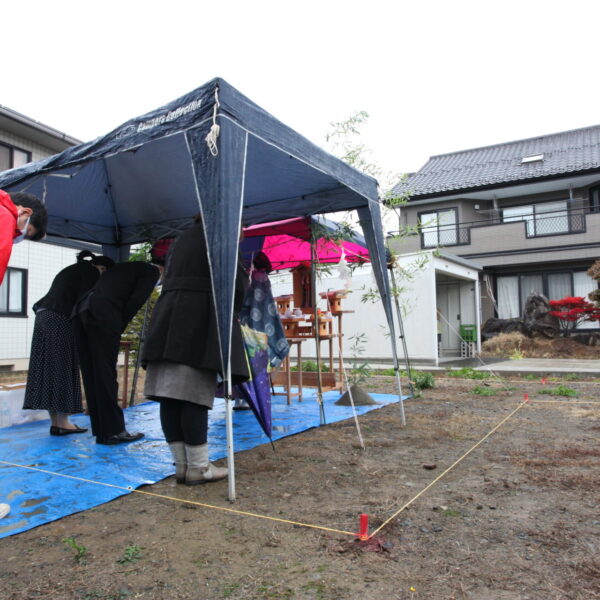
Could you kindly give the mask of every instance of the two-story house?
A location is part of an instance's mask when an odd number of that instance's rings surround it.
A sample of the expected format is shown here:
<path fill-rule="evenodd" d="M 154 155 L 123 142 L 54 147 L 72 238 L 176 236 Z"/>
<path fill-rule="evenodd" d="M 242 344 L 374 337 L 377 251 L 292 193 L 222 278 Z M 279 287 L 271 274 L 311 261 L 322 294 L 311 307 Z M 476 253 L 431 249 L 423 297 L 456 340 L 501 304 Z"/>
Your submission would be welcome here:
<path fill-rule="evenodd" d="M 421 169 L 396 186 L 394 194 L 410 194 L 407 205 L 401 209 L 402 226 L 419 226 L 418 232 L 395 242 L 399 254 L 442 247 L 448 252 L 483 266 L 481 286 L 482 321 L 494 316 L 505 318 L 521 316 L 526 297 L 533 292 L 542 293 L 551 300 L 570 296 L 585 296 L 598 286 L 585 272 L 600 255 L 600 125 L 431 157 Z M 446 315 L 457 327 L 461 321 L 460 313 Z"/>
<path fill-rule="evenodd" d="M 0 369 L 22 370 L 27 368 L 34 319 L 31 305 L 46 293 L 56 273 L 74 261 L 79 248 L 88 246 L 50 237 L 42 242 L 24 242 L 14 247 L 4 280 L 0 286 Z M 9 169 L 50 156 L 79 143 L 80 141 L 8 108 L 0 106 L 0 172 Z"/>

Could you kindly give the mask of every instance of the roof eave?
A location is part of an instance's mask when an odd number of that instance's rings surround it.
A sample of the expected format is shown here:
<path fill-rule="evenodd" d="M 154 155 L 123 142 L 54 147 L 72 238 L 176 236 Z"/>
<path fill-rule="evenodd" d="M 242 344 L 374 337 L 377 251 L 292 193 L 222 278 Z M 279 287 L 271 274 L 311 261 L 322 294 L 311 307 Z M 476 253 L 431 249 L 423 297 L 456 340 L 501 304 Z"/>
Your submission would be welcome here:
<path fill-rule="evenodd" d="M 80 140 L 41 123 L 7 107 L 0 105 L 0 126 L 4 129 L 14 134 L 24 138 L 29 139 L 56 152 L 59 152 L 69 147 L 82 143 Z"/>
<path fill-rule="evenodd" d="M 452 196 L 464 193 L 470 193 L 480 191 L 486 191 L 514 186 L 519 186 L 539 182 L 554 180 L 565 179 L 580 175 L 586 175 L 596 173 L 600 173 L 600 166 L 589 169 L 582 169 L 558 174 L 554 174 L 541 177 L 536 177 L 506 181 L 491 184 L 449 189 L 446 190 L 421 194 L 417 193 L 410 194 L 407 189 L 409 205 L 414 200 L 421 200 L 434 199 L 446 196 L 453 195 Z"/>

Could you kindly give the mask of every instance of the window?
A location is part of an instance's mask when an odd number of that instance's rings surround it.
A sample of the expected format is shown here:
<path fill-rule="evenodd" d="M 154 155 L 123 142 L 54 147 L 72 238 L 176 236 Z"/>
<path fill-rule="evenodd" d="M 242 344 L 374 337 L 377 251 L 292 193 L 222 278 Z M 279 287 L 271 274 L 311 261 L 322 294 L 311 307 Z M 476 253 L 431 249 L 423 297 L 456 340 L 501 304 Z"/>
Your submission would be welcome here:
<path fill-rule="evenodd" d="M 544 159 L 544 155 L 543 153 L 539 153 L 537 154 L 530 155 L 522 157 L 521 164 L 523 164 L 535 162 L 542 162 Z"/>
<path fill-rule="evenodd" d="M 0 144 L 0 172 L 6 170 L 21 166 L 31 161 L 31 153 L 24 150 L 1 143 Z"/>
<path fill-rule="evenodd" d="M 543 294 L 550 300 L 558 300 L 568 296 L 579 296 L 587 299 L 587 295 L 598 287 L 596 281 L 587 275 L 586 271 L 572 271 L 568 272 L 529 273 L 501 276 L 496 277 L 498 312 L 498 318 L 516 318 L 522 316 L 523 308 L 527 297 L 533 293 Z M 592 327 L 598 327 L 593 322 L 582 326 L 583 328 Z"/>
<path fill-rule="evenodd" d="M 27 286 L 27 271 L 24 269 L 18 269 L 9 267 L 6 272 L 4 279 L 0 287 L 0 316 L 7 317 L 21 317 L 27 315 L 27 300 L 26 296 Z"/>
<path fill-rule="evenodd" d="M 525 221 L 526 225 L 527 237 L 532 237 L 567 233 L 571 231 L 567 200 L 509 207 L 502 210 L 502 221 L 505 223 L 519 221 Z"/>
<path fill-rule="evenodd" d="M 573 295 L 577 297 L 583 297 L 589 301 L 588 294 L 598 288 L 598 283 L 593 279 L 584 271 L 581 271 L 573 273 Z M 592 322 L 584 322 L 578 327 L 581 329 L 590 329 L 597 328 L 599 324 Z"/>
<path fill-rule="evenodd" d="M 507 208 L 502 210 L 502 219 L 504 223 L 519 221 L 526 221 L 527 225 L 527 235 L 531 236 L 535 230 L 533 223 L 533 205 L 528 205 L 526 206 L 520 206 Z"/>
<path fill-rule="evenodd" d="M 600 212 L 600 186 L 597 186 L 589 189 L 589 208 L 590 212 Z"/>
<path fill-rule="evenodd" d="M 453 208 L 442 210 L 437 210 L 425 213 L 420 213 L 419 218 L 419 223 L 421 228 L 422 244 L 424 248 L 440 246 L 455 245 L 458 243 L 457 226 L 457 210 Z"/>
<path fill-rule="evenodd" d="M 519 287 L 519 276 L 503 276 L 497 278 L 498 319 L 506 319 L 520 316 Z"/>

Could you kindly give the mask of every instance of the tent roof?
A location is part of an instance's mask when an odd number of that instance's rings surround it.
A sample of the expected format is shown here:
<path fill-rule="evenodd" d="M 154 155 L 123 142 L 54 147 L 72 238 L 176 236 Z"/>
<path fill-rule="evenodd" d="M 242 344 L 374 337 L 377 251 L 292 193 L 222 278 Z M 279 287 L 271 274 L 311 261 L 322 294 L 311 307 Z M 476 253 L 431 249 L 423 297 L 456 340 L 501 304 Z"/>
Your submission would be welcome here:
<path fill-rule="evenodd" d="M 354 169 L 321 149 L 270 115 L 223 80 L 218 78 L 162 107 L 125 123 L 111 132 L 95 140 L 69 148 L 57 155 L 0 174 L 0 188 L 9 191 L 27 191 L 45 199 L 49 214 L 49 234 L 116 246 L 165 236 L 188 225 L 189 219 L 199 211 L 199 195 L 194 170 L 199 168 L 190 149 L 190 134 L 203 132 L 216 116 L 221 124 L 229 122 L 247 132 L 242 221 L 246 225 L 334 211 L 358 209 L 378 200 L 376 181 Z"/>
<path fill-rule="evenodd" d="M 241 252 L 245 263 L 249 265 L 256 252 L 263 251 L 269 258 L 274 270 L 293 268 L 304 262 L 312 261 L 310 241 L 313 235 L 316 241 L 316 252 L 320 263 L 338 263 L 341 257 L 343 248 L 347 262 L 364 262 L 370 260 L 366 240 L 360 234 L 321 216 L 313 216 L 285 220 L 277 222 L 255 225 L 244 229 L 244 238 L 241 244 Z"/>

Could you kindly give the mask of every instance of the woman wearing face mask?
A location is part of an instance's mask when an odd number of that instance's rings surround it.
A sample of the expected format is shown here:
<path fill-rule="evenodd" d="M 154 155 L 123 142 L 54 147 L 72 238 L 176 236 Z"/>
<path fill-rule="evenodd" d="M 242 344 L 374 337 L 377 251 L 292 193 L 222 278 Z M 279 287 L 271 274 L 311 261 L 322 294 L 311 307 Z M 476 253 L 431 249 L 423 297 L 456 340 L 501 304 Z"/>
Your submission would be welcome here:
<path fill-rule="evenodd" d="M 79 363 L 72 324 L 70 317 L 77 299 L 93 287 L 100 275 L 115 263 L 109 258 L 104 256 L 96 256 L 88 251 L 83 251 L 78 254 L 76 263 L 64 269 L 57 274 L 47 294 L 34 305 L 36 315 L 31 348 L 29 370 L 23 409 L 48 410 L 51 420 L 50 435 L 58 436 L 88 431 L 70 422 L 69 415 L 83 412 L 79 370 Z"/>
<path fill-rule="evenodd" d="M 25 239 L 33 241 L 39 241 L 45 237 L 48 218 L 46 208 L 35 196 L 25 193 L 8 193 L 0 189 L 0 284 L 2 283 L 12 251 L 13 245 Z"/>

